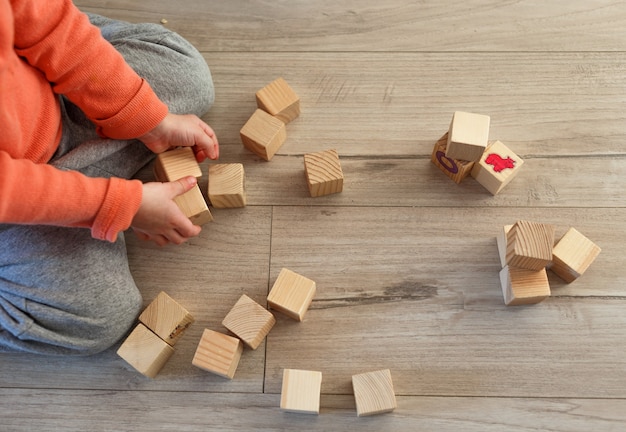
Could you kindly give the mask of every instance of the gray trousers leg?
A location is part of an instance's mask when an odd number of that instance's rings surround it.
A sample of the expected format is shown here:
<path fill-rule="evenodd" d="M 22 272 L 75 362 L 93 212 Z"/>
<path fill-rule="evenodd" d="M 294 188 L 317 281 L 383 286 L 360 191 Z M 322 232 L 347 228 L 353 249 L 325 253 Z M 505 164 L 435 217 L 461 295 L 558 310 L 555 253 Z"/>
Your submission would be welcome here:
<path fill-rule="evenodd" d="M 46 226 L 5 225 L 0 226 L 0 352 L 28 352 L 42 354 L 93 354 L 108 348 L 121 338 L 133 324 L 142 305 L 141 296 L 130 273 L 123 235 L 115 244 L 91 238 L 89 230 Z M 150 83 L 153 89 L 174 113 L 192 113 L 201 116 L 208 110 L 214 99 L 213 86 L 209 70 L 202 56 L 184 38 L 158 25 L 125 23 L 90 14 L 90 19 L 133 68 Z M 154 156 L 138 141 L 101 139 L 79 108 L 62 97 L 63 119 L 63 135 L 59 148 L 50 163 L 61 169 L 80 171 L 89 176 L 130 178 Z"/>

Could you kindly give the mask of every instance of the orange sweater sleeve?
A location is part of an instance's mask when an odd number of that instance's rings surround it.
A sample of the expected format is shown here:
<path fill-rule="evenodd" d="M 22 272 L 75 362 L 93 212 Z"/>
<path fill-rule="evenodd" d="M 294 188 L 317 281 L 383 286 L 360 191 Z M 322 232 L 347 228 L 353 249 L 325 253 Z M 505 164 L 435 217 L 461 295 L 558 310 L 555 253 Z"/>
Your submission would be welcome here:
<path fill-rule="evenodd" d="M 96 125 L 101 135 L 121 139 L 139 136 L 154 128 L 167 114 L 167 108 L 157 97 L 148 84 L 127 65 L 122 57 L 100 34 L 70 0 L 0 0 L 0 132 L 0 223 L 43 224 L 91 228 L 93 237 L 114 241 L 119 232 L 129 227 L 141 201 L 142 187 L 140 182 L 120 179 L 90 178 L 79 173 L 59 170 L 47 163 L 56 150 L 60 138 L 61 116 L 57 94 L 64 94 L 84 111 Z"/>

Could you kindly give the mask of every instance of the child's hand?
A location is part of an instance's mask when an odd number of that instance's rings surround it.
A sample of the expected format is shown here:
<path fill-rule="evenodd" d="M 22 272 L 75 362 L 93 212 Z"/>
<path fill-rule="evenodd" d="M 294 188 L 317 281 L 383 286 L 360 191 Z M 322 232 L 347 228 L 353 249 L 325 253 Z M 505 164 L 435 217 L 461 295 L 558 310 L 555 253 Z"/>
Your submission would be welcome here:
<path fill-rule="evenodd" d="M 143 193 L 140 207 L 131 224 L 134 231 L 140 239 L 153 241 L 161 246 L 171 243 L 180 244 L 199 234 L 202 229 L 198 226 L 194 225 L 182 212 L 172 199 L 188 191 L 196 185 L 197 179 L 190 176 L 174 182 L 162 183 L 147 183 L 143 185 Z"/>
<path fill-rule="evenodd" d="M 192 147 L 196 156 L 197 161 L 201 162 L 208 157 L 214 160 L 219 157 L 219 144 L 216 136 L 212 128 L 195 115 L 178 115 L 169 113 L 159 125 L 151 131 L 138 138 L 141 141 L 151 150 L 156 153 L 160 153 L 172 148 L 183 146 L 184 147 Z"/>

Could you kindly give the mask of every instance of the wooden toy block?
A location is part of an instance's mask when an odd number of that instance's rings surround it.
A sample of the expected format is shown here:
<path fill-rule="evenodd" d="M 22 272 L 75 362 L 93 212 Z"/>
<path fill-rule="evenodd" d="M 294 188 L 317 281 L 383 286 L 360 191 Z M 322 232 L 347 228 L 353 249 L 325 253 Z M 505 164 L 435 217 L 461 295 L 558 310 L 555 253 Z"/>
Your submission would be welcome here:
<path fill-rule="evenodd" d="M 186 176 L 193 176 L 200 179 L 202 172 L 191 147 L 182 147 L 161 153 L 157 155 L 154 166 L 154 170 L 156 178 L 163 182 L 175 181 Z"/>
<path fill-rule="evenodd" d="M 290 369 L 284 369 L 281 394 L 280 408 L 285 411 L 309 414 L 319 414 L 321 389 L 322 373 L 317 371 L 313 371 Z"/>
<path fill-rule="evenodd" d="M 480 184 L 492 194 L 495 195 L 501 191 L 518 173 L 524 161 L 500 141 L 496 141 L 487 148 L 478 162 L 474 164 L 471 174 Z"/>
<path fill-rule="evenodd" d="M 446 152 L 449 133 L 447 131 L 435 144 L 431 157 L 431 161 L 445 174 L 452 179 L 455 183 L 459 184 L 469 175 L 474 165 L 475 162 L 458 160 L 453 159 L 446 156 Z"/>
<path fill-rule="evenodd" d="M 505 305 L 510 306 L 532 304 L 538 303 L 550 296 L 550 286 L 548 280 L 546 269 L 544 268 L 538 271 L 517 268 L 506 266 L 500 271 L 500 279 Z"/>
<path fill-rule="evenodd" d="M 226 328 L 238 337 L 248 346 L 253 350 L 258 347 L 274 325 L 276 321 L 272 313 L 246 295 L 242 295 L 234 306 L 225 317 L 222 323 Z"/>
<path fill-rule="evenodd" d="M 496 238 L 498 249 L 501 265 L 504 268 L 507 264 L 506 259 L 507 239 L 507 235 L 513 225 L 505 225 L 500 231 Z"/>
<path fill-rule="evenodd" d="M 283 78 L 278 78 L 255 93 L 258 108 L 261 109 L 278 118 L 286 124 L 298 117 L 300 113 L 300 99 L 294 91 Z"/>
<path fill-rule="evenodd" d="M 173 348 L 141 323 L 139 323 L 117 350 L 117 354 L 138 371 L 147 377 L 154 378 L 160 371 L 167 362 L 174 352 Z"/>
<path fill-rule="evenodd" d="M 193 188 L 185 193 L 174 198 L 174 200 L 183 213 L 190 219 L 193 224 L 200 226 L 213 220 L 212 214 L 210 212 L 198 185 L 196 184 Z M 154 174 L 156 179 L 162 182 L 175 181 L 187 175 L 194 175 L 191 163 L 187 163 L 185 168 L 181 168 L 177 170 L 172 170 L 168 176 L 165 171 L 162 163 L 158 163 L 158 158 L 154 166 Z M 181 162 L 181 158 L 174 158 L 177 162 Z M 191 156 L 194 156 L 190 148 Z M 185 150 L 186 148 L 174 150 Z M 199 171 L 200 169 L 197 163 L 196 164 Z M 186 165 L 182 163 L 178 165 Z M 186 174 L 179 175 L 184 172 Z M 195 162 L 195 158 L 192 160 Z"/>
<path fill-rule="evenodd" d="M 337 151 L 332 149 L 326 151 L 304 154 L 304 163 L 305 173 L 310 194 L 313 197 L 317 197 L 341 192 L 343 188 L 343 174 Z"/>
<path fill-rule="evenodd" d="M 357 417 L 366 416 L 384 413 L 393 411 L 397 406 L 390 369 L 375 371 L 351 376 L 356 403 Z"/>
<path fill-rule="evenodd" d="M 269 306 L 273 309 L 279 311 L 296 320 L 302 321 L 311 303 L 316 291 L 316 286 L 315 282 L 290 270 L 283 268 L 279 274 L 267 298 Z"/>
<path fill-rule="evenodd" d="M 553 225 L 539 223 L 526 221 L 517 221 L 507 233 L 507 244 L 506 261 L 509 266 L 538 271 L 539 270 L 546 267 L 552 260 L 552 251 L 554 244 L 555 229 Z"/>
<path fill-rule="evenodd" d="M 240 135 L 243 145 L 248 149 L 263 159 L 269 161 L 283 144 L 286 139 L 286 129 L 285 124 L 279 119 L 258 108 L 240 130 Z"/>
<path fill-rule="evenodd" d="M 207 195 L 212 205 L 217 208 L 237 208 L 246 206 L 245 181 L 245 175 L 243 165 L 239 163 L 231 164 L 214 164 L 209 166 L 208 171 L 208 190 Z"/>
<path fill-rule="evenodd" d="M 213 219 L 212 215 L 197 183 L 194 187 L 185 193 L 174 198 L 174 200 L 183 213 L 189 218 L 194 225 L 200 226 L 212 221 Z"/>
<path fill-rule="evenodd" d="M 226 378 L 232 379 L 235 373 L 243 351 L 243 344 L 241 340 L 209 329 L 205 329 L 198 345 L 192 361 L 193 365 L 199 368 Z"/>
<path fill-rule="evenodd" d="M 565 281 L 571 283 L 583 274 L 600 253 L 602 249 L 574 228 L 570 228 L 564 236 L 559 241 L 553 249 L 553 260 L 550 269 Z"/>
<path fill-rule="evenodd" d="M 167 343 L 173 346 L 184 332 L 194 321 L 193 316 L 183 307 L 164 292 L 160 292 L 157 296 L 146 308 L 139 316 L 139 321 Z"/>
<path fill-rule="evenodd" d="M 490 116 L 458 111 L 454 113 L 449 129 L 449 133 L 446 154 L 448 158 L 467 161 L 479 161 L 487 146 L 488 142 L 490 123 Z"/>

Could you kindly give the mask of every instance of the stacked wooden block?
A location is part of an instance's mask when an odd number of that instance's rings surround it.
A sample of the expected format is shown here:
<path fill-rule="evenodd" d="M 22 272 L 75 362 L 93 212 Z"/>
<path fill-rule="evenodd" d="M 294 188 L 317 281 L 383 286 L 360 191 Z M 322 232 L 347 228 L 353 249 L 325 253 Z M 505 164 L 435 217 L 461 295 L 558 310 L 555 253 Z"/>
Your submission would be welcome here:
<path fill-rule="evenodd" d="M 189 146 L 167 151 L 158 155 L 155 161 L 154 168 L 154 175 L 157 180 L 163 182 L 168 182 L 175 181 L 187 176 L 193 176 L 199 179 L 202 175 L 201 169 L 195 158 L 193 151 Z M 213 220 L 213 219 L 203 195 L 197 183 L 193 188 L 184 194 L 179 196 L 174 199 L 178 206 L 189 219 L 196 225 L 202 225 Z"/>
<path fill-rule="evenodd" d="M 185 309 L 164 292 L 161 292 L 138 317 L 140 322 L 120 346 L 116 353 L 138 371 L 147 377 L 154 378 L 167 362 L 174 352 L 173 346 L 179 339 L 183 333 L 194 321 L 193 316 Z"/>
<path fill-rule="evenodd" d="M 574 228 L 570 228 L 555 246 L 554 241 L 555 229 L 553 225 L 527 221 L 519 221 L 512 225 L 508 225 L 503 227 L 497 237 L 497 242 L 502 268 L 500 275 L 501 286 L 505 304 L 508 306 L 539 303 L 551 295 L 550 285 L 546 271 L 549 268 L 568 283 L 572 282 L 583 274 L 599 254 L 600 248 Z"/>
<path fill-rule="evenodd" d="M 278 78 L 256 92 L 257 109 L 240 130 L 240 135 L 243 145 L 248 149 L 266 161 L 270 161 L 286 140 L 286 125 L 299 116 L 300 112 L 300 98 L 283 78 Z M 304 154 L 304 171 L 310 195 L 314 197 L 338 193 L 343 190 L 343 174 L 337 151 L 333 148 L 325 151 Z"/>
<path fill-rule="evenodd" d="M 524 161 L 500 141 L 489 142 L 490 117 L 485 115 L 456 111 L 453 116 L 448 131 L 436 142 L 431 155 L 431 162 L 445 174 L 458 184 L 470 175 L 492 194 L 496 195 L 517 175 Z"/>
<path fill-rule="evenodd" d="M 244 344 L 253 350 L 257 349 L 276 323 L 276 319 L 272 313 L 249 297 L 244 293 L 222 321 L 223 326 L 235 336 L 231 336 L 208 329 L 205 329 L 192 361 L 193 365 L 202 369 L 230 379 L 233 378 L 244 349 Z M 268 296 L 268 303 L 271 308 L 299 321 L 303 320 L 315 294 L 316 288 L 315 282 L 288 269 L 282 269 Z"/>
<path fill-rule="evenodd" d="M 298 117 L 300 113 L 300 101 L 298 96 L 283 78 L 278 78 L 255 93 L 257 108 L 239 132 L 243 145 L 248 149 L 266 161 L 270 161 L 286 139 L 286 124 Z"/>

